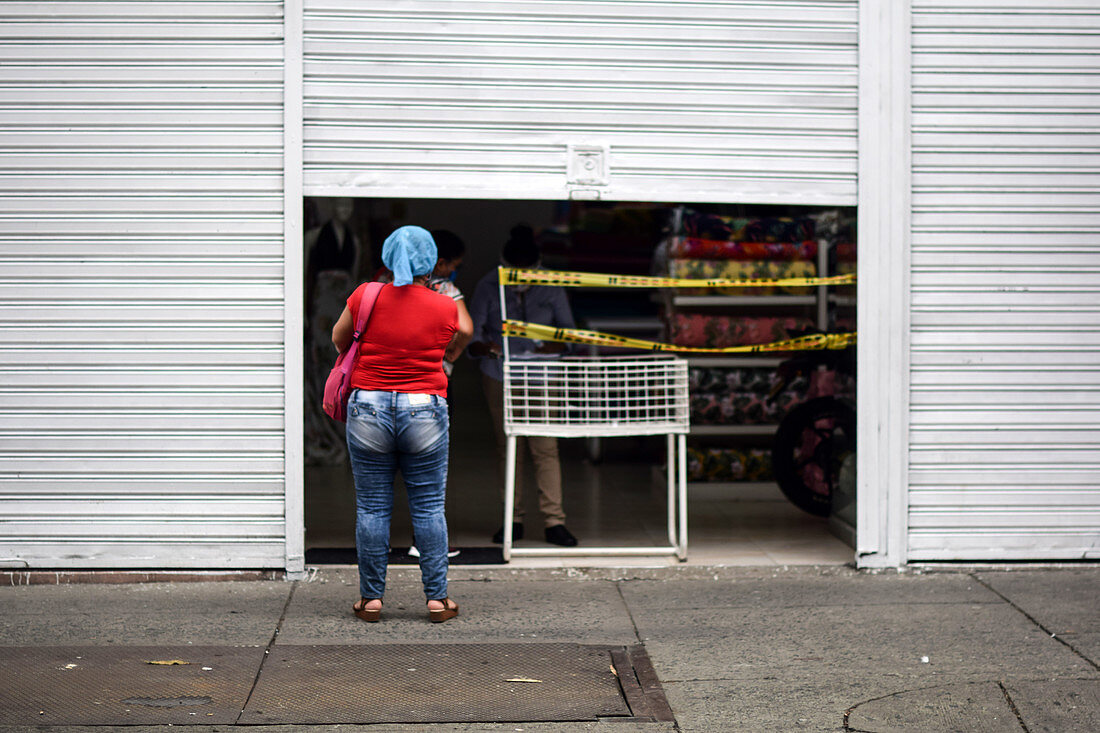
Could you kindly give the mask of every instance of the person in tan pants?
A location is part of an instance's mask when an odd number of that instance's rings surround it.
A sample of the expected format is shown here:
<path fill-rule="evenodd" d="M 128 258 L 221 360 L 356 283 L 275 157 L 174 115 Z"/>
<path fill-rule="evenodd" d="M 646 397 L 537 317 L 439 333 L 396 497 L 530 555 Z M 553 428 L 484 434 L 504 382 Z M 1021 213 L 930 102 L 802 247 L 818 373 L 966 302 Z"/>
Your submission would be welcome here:
<path fill-rule="evenodd" d="M 478 282 L 470 307 L 474 328 L 473 340 L 468 347 L 469 356 L 479 360 L 498 450 L 498 476 L 503 496 L 506 440 L 504 429 L 502 343 L 498 275 L 495 269 Z M 557 438 L 542 436 L 525 436 L 517 440 L 515 507 L 513 517 L 513 540 L 521 539 L 524 534 L 521 479 L 525 452 L 529 451 L 534 465 L 539 498 L 539 507 L 544 519 L 546 542 L 563 546 L 576 546 L 577 540 L 565 526 L 566 517 L 562 505 L 562 483 Z M 570 328 L 575 324 L 564 290 L 554 286 L 507 286 L 506 295 L 508 317 L 540 324 Z M 502 260 L 507 267 L 537 267 L 539 254 L 530 226 L 520 225 L 513 228 L 511 237 L 502 250 Z M 509 342 L 510 354 L 540 353 L 545 354 L 560 353 L 564 347 L 558 343 L 541 343 L 513 337 Z M 495 543 L 503 542 L 504 526 L 492 538 Z"/>

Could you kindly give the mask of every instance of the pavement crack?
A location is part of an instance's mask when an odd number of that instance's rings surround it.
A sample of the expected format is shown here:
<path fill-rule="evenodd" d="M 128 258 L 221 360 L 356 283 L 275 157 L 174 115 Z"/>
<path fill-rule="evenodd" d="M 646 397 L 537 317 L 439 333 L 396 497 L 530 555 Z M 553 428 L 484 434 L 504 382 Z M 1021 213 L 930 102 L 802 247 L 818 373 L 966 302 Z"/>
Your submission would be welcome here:
<path fill-rule="evenodd" d="M 1006 687 L 1002 682 L 998 681 L 997 684 L 1001 690 L 1006 702 L 1014 714 L 1024 733 L 1030 733 L 1029 729 L 1025 723 L 1019 710 Z"/>
<path fill-rule="evenodd" d="M 283 607 L 282 612 L 270 639 L 265 648 L 251 686 L 239 713 L 233 725 L 240 725 L 242 717 L 254 693 L 266 662 L 280 632 L 287 615 L 294 594 L 300 582 L 296 580 L 292 584 Z"/>
<path fill-rule="evenodd" d="M 934 685 L 932 686 L 924 686 L 897 691 L 860 701 L 845 710 L 843 717 L 843 726 L 842 730 L 846 733 L 872 733 L 874 732 L 850 727 L 850 718 L 853 712 L 858 708 L 867 704 L 898 697 L 925 690 L 934 690 L 943 685 Z"/>
<path fill-rule="evenodd" d="M 988 583 L 975 573 L 967 574 L 978 583 L 997 596 L 1027 619 L 1051 638 L 1063 645 L 1095 670 L 1100 671 L 1100 665 L 1095 662 L 1064 639 L 1046 626 Z"/>

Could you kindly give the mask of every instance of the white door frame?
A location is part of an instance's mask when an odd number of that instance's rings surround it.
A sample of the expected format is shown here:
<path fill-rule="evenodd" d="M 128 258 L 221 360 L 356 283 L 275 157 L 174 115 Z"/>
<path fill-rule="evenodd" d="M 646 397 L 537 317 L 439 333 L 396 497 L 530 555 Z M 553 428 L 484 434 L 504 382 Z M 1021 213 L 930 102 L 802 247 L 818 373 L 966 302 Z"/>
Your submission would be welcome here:
<path fill-rule="evenodd" d="M 859 332 L 857 352 L 857 564 L 861 567 L 898 567 L 907 563 L 908 519 L 911 184 L 911 0 L 859 0 L 858 235 L 859 239 L 857 320 Z"/>
<path fill-rule="evenodd" d="M 857 408 L 858 419 L 856 560 L 859 567 L 899 567 L 907 561 L 909 378 L 909 349 L 911 177 L 910 0 L 859 0 L 859 94 L 858 231 L 860 240 L 857 320 L 859 324 Z M 289 577 L 304 573 L 303 362 L 302 322 L 303 152 L 303 0 L 285 0 L 284 166 L 285 448 L 286 512 L 286 569 Z"/>

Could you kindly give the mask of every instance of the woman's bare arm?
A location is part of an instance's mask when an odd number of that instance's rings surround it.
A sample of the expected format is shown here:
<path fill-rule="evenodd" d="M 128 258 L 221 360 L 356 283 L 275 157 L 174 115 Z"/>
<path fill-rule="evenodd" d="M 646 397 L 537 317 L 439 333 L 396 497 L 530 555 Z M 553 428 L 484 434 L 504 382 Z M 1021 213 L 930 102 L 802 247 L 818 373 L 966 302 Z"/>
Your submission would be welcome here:
<path fill-rule="evenodd" d="M 472 338 L 473 332 L 473 322 L 464 301 L 462 299 L 455 301 L 458 313 L 458 327 L 452 339 L 445 352 L 444 357 L 447 361 L 455 361 Z"/>

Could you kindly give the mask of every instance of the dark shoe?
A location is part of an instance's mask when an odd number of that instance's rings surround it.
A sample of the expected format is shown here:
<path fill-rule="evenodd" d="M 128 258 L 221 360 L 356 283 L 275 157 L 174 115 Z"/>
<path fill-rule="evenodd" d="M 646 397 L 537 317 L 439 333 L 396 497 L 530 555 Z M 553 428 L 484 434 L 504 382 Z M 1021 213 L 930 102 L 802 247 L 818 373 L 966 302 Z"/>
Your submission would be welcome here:
<path fill-rule="evenodd" d="M 381 603 L 377 609 L 370 609 L 366 608 L 367 604 L 371 599 L 362 598 L 353 605 L 353 613 L 359 618 L 370 623 L 379 622 L 381 611 Z"/>
<path fill-rule="evenodd" d="M 522 523 L 517 522 L 513 522 L 512 535 L 513 541 L 520 540 L 524 538 L 524 528 Z M 504 527 L 502 527 L 492 536 L 492 542 L 498 544 L 502 544 L 504 540 Z"/>
<path fill-rule="evenodd" d="M 578 544 L 577 540 L 564 525 L 561 524 L 546 528 L 545 537 L 547 542 L 553 544 L 566 547 L 572 547 Z"/>
<path fill-rule="evenodd" d="M 449 598 L 439 599 L 443 605 L 443 609 L 434 610 L 429 608 L 429 614 L 430 620 L 434 623 L 438 623 L 446 621 L 457 616 L 459 612 L 458 604 Z"/>

